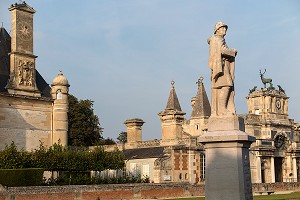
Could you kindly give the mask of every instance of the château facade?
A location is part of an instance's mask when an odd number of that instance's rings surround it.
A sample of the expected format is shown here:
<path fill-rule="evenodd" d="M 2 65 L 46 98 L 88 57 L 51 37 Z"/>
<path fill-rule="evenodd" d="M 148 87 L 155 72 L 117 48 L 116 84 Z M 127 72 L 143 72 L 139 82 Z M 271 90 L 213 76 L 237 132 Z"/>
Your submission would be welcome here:
<path fill-rule="evenodd" d="M 198 137 L 204 134 L 208 128 L 208 119 L 211 113 L 209 101 L 201 77 L 198 81 L 198 90 L 196 96 L 192 98 L 192 113 L 189 119 L 185 119 L 185 114 L 182 110 L 176 93 L 173 80 L 167 104 L 165 110 L 157 113 L 161 121 L 162 133 L 162 140 L 142 141 L 142 126 L 145 122 L 141 119 L 134 119 L 126 120 L 128 142 L 124 144 L 118 144 L 107 148 L 117 148 L 123 151 L 126 157 L 126 167 L 127 171 L 141 174 L 141 176 L 149 176 L 151 181 L 156 183 L 171 182 L 189 182 L 194 184 L 205 183 L 205 150 L 200 142 L 198 142 Z M 253 88 L 246 97 L 248 106 L 248 114 L 238 115 L 246 133 L 256 137 L 256 142 L 251 145 L 250 152 L 250 159 L 251 177 L 253 183 L 296 182 L 300 180 L 300 128 L 298 123 L 288 117 L 288 97 L 280 85 L 277 89 L 270 85 L 270 87 L 263 86 L 261 89 Z"/>
<path fill-rule="evenodd" d="M 68 120 L 67 116 L 68 108 L 68 91 L 70 86 L 66 77 L 60 72 L 53 80 L 51 88 L 46 82 L 36 68 L 36 56 L 33 51 L 33 16 L 36 11 L 24 2 L 12 4 L 9 10 L 11 13 L 11 34 L 9 34 L 4 27 L 0 28 L 0 100 L 0 149 L 3 149 L 13 141 L 18 147 L 29 151 L 35 149 L 42 143 L 47 146 L 60 142 L 63 145 L 67 145 L 67 138 Z"/>
<path fill-rule="evenodd" d="M 14 4 L 8 9 L 11 13 L 11 35 L 2 26 L 0 30 L 0 150 L 14 141 L 16 145 L 29 151 L 38 147 L 42 143 L 47 146 L 57 143 L 67 145 L 68 113 L 68 91 L 70 86 L 66 77 L 61 72 L 54 78 L 50 88 L 36 68 L 36 56 L 33 50 L 33 17 L 35 10 L 23 2 Z M 186 119 L 175 90 L 175 82 L 171 82 L 171 89 L 165 109 L 157 114 L 161 122 L 162 136 L 161 140 L 142 141 L 142 127 L 145 122 L 137 118 L 125 120 L 125 124 L 127 128 L 127 143 L 111 145 L 104 147 L 108 150 L 118 149 L 124 152 L 126 159 L 125 163 L 127 171 L 149 177 L 151 182 L 159 183 L 170 182 L 188 182 L 194 184 L 205 183 L 205 150 L 202 144 L 198 142 L 198 137 L 204 134 L 208 129 L 208 120 L 211 114 L 211 108 L 203 82 L 203 78 L 199 78 L 196 96 L 191 99 L 192 114 Z M 279 85 L 277 90 L 269 81 L 269 87 L 266 87 L 266 81 L 261 89 L 253 88 L 246 97 L 248 106 L 248 113 L 239 116 L 241 120 L 244 120 L 245 132 L 256 137 L 256 142 L 251 145 L 250 154 L 251 177 L 253 183 L 292 182 L 300 181 L 300 125 L 288 116 L 288 97 Z"/>
<path fill-rule="evenodd" d="M 245 123 L 245 132 L 256 137 L 256 143 L 251 145 L 250 160 L 252 179 L 253 183 L 289 182 L 298 182 L 300 179 L 300 161 L 299 124 L 292 119 L 289 118 L 288 111 L 288 102 L 289 98 L 279 84 L 276 90 L 271 83 L 268 88 L 265 86 L 259 90 L 252 90 L 246 98 L 248 106 L 248 114 L 244 115 Z"/>

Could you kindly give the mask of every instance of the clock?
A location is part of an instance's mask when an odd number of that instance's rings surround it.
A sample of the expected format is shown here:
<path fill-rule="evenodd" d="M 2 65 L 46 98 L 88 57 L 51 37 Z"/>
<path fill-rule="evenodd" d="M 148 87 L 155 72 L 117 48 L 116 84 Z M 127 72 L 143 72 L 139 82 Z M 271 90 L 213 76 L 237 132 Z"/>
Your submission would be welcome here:
<path fill-rule="evenodd" d="M 281 104 L 280 100 L 276 100 L 276 106 L 279 110 L 281 108 Z"/>
<path fill-rule="evenodd" d="M 27 41 L 31 39 L 32 35 L 32 28 L 28 23 L 24 22 L 20 22 L 19 24 L 18 22 L 17 28 L 17 32 L 20 39 Z"/>

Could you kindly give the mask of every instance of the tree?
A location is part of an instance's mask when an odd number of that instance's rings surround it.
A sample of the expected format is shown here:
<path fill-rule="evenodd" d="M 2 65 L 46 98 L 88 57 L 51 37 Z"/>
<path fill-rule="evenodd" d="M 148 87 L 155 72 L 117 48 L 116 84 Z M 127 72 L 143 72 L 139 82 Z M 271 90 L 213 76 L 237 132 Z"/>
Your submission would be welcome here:
<path fill-rule="evenodd" d="M 127 132 L 122 131 L 121 133 L 120 131 L 118 138 L 116 139 L 118 139 L 120 143 L 126 143 L 127 141 Z"/>
<path fill-rule="evenodd" d="M 116 144 L 116 143 L 113 139 L 108 137 L 109 138 L 106 138 L 99 142 L 98 145 L 109 145 Z"/>
<path fill-rule="evenodd" d="M 68 127 L 68 142 L 70 146 L 91 146 L 99 144 L 100 141 L 103 140 L 102 133 L 102 129 L 100 125 L 98 116 L 94 114 L 93 105 L 93 100 L 79 100 L 73 95 L 69 94 L 69 107 L 68 118 L 69 122 Z"/>

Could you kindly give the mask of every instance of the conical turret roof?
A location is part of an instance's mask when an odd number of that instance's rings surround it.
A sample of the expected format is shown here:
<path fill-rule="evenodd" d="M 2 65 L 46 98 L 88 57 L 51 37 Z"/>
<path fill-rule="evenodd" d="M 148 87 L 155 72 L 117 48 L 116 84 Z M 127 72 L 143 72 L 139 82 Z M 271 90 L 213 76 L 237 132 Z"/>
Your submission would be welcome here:
<path fill-rule="evenodd" d="M 198 83 L 198 89 L 197 94 L 195 98 L 195 102 L 192 111 L 191 118 L 202 117 L 209 117 L 211 114 L 211 107 L 208 99 L 207 94 L 204 87 L 203 81 L 203 77 L 200 77 L 198 80 L 197 85 Z"/>
<path fill-rule="evenodd" d="M 174 84 L 175 82 L 173 81 L 171 82 L 172 86 L 168 100 L 165 110 L 171 110 L 178 111 L 182 111 L 181 108 L 177 95 L 175 89 Z"/>

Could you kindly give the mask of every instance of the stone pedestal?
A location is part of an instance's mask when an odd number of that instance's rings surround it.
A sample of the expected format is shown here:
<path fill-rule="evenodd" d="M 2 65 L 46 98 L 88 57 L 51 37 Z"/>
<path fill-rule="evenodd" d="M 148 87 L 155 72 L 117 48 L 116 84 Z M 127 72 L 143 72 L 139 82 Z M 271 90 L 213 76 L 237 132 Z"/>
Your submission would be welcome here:
<path fill-rule="evenodd" d="M 241 122 L 236 115 L 227 117 L 211 117 L 209 120 L 209 129 L 207 133 L 199 137 L 199 141 L 205 146 L 206 163 L 205 182 L 205 200 L 253 200 L 250 169 L 249 154 L 249 148 L 251 143 L 255 141 L 255 137 L 249 135 L 242 131 L 243 129 Z"/>

